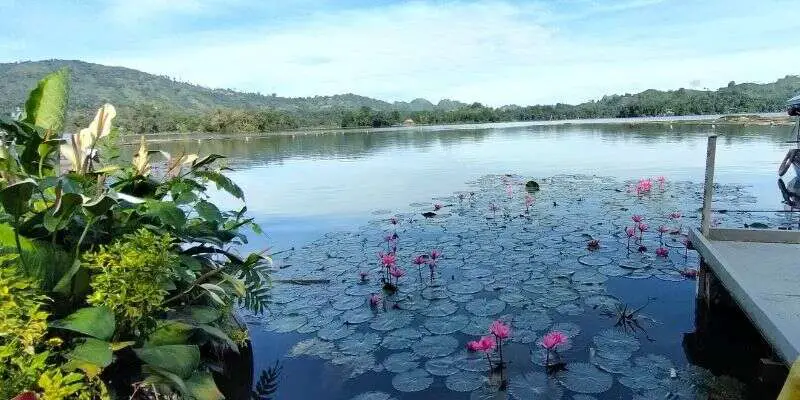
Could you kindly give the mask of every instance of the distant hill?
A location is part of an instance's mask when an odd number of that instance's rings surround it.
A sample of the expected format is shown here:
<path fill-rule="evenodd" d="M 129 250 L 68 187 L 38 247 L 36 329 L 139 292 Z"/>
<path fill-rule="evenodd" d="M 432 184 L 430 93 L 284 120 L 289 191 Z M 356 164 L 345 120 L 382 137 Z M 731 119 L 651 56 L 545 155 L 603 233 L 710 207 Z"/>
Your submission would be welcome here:
<path fill-rule="evenodd" d="M 146 103 L 199 111 L 203 111 L 219 108 L 238 108 L 267 107 L 288 112 L 321 111 L 336 109 L 351 109 L 366 107 L 380 111 L 414 111 L 433 110 L 437 107 L 424 99 L 416 99 L 408 103 L 402 102 L 391 103 L 353 94 L 291 98 L 253 93 L 246 93 L 225 89 L 212 89 L 188 83 L 176 81 L 169 77 L 150 74 L 129 68 L 116 67 L 71 60 L 47 60 L 31 62 L 0 63 L 0 111 L 12 110 L 23 102 L 29 92 L 44 75 L 65 66 L 71 70 L 72 82 L 70 104 L 72 110 L 94 109 L 106 101 L 122 107 L 130 105 Z M 445 99 L 448 110 L 454 104 L 467 105 Z"/>
<path fill-rule="evenodd" d="M 208 88 L 130 69 L 69 60 L 47 60 L 31 62 L 0 63 L 0 113 L 8 114 L 20 106 L 37 81 L 50 72 L 65 67 L 71 69 L 70 126 L 84 126 L 99 105 L 108 101 L 118 107 L 118 124 L 128 131 L 138 133 L 169 131 L 201 131 L 224 132 L 263 131 L 290 129 L 302 126 L 384 126 L 398 124 L 408 119 L 421 123 L 483 122 L 677 115 L 782 111 L 788 98 L 800 92 L 800 76 L 787 76 L 769 84 L 734 83 L 715 90 L 680 89 L 669 91 L 648 90 L 637 94 L 610 95 L 598 100 L 575 105 L 564 104 L 524 106 L 510 105 L 497 108 L 486 107 L 478 103 L 469 104 L 445 99 L 436 104 L 420 98 L 407 102 L 388 102 L 350 93 L 337 95 L 293 98 Z"/>

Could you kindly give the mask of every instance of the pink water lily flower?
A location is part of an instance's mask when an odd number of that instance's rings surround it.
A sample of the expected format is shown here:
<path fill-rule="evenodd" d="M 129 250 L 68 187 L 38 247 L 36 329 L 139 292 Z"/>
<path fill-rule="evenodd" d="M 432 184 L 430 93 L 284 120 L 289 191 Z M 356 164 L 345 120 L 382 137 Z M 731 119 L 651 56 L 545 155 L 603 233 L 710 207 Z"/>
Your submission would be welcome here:
<path fill-rule="evenodd" d="M 567 343 L 568 339 L 566 335 L 562 332 L 558 331 L 551 331 L 545 335 L 542 339 L 542 347 L 548 350 L 552 350 L 559 346 Z"/>
<path fill-rule="evenodd" d="M 637 226 L 637 228 L 641 233 L 645 232 L 649 229 L 648 225 L 643 223 L 639 223 Z"/>
<path fill-rule="evenodd" d="M 658 232 L 661 233 L 661 234 L 670 232 L 670 228 L 666 226 L 662 225 L 658 227 Z"/>
<path fill-rule="evenodd" d="M 396 263 L 396 255 L 392 253 L 386 253 L 380 252 L 378 255 L 380 261 L 383 266 L 388 268 L 395 265 Z"/>
<path fill-rule="evenodd" d="M 466 346 L 468 350 L 468 351 L 475 352 L 480 351 L 480 346 L 481 346 L 479 341 L 469 341 Z"/>
<path fill-rule="evenodd" d="M 380 296 L 374 293 L 370 295 L 369 302 L 372 307 L 373 307 L 377 306 L 381 301 L 382 300 Z"/>
<path fill-rule="evenodd" d="M 683 216 L 682 215 L 680 212 L 676 211 L 669 213 L 669 218 L 674 220 L 679 219 Z"/>
<path fill-rule="evenodd" d="M 667 248 L 663 247 L 659 247 L 655 250 L 655 254 L 660 257 L 667 257 L 669 252 Z"/>
<path fill-rule="evenodd" d="M 440 251 L 436 250 L 432 250 L 430 254 L 430 258 L 434 261 L 435 261 L 442 256 L 442 253 Z"/>
<path fill-rule="evenodd" d="M 497 321 L 492 322 L 489 328 L 490 332 L 494 335 L 499 339 L 507 339 L 510 335 L 511 331 L 509 326 L 504 323 L 500 320 L 495 320 Z"/>
<path fill-rule="evenodd" d="M 633 237 L 635 236 L 636 230 L 634 227 L 627 227 L 626 229 L 625 227 L 626 236 L 627 234 L 628 238 Z"/>
<path fill-rule="evenodd" d="M 496 341 L 494 337 L 495 336 L 488 335 L 483 337 L 479 340 L 480 346 L 480 351 L 488 352 L 494 350 L 496 346 Z"/>
<path fill-rule="evenodd" d="M 641 223 L 644 219 L 644 218 L 642 215 L 634 214 L 631 218 L 633 222 L 637 223 L 637 224 Z"/>
<path fill-rule="evenodd" d="M 416 265 L 419 266 L 427 263 L 429 261 L 427 260 L 428 256 L 426 255 L 419 255 L 415 257 L 412 262 Z"/>
<path fill-rule="evenodd" d="M 529 194 L 526 194 L 525 197 L 525 202 L 526 210 L 530 208 L 534 203 L 535 202 L 535 198 Z"/>
<path fill-rule="evenodd" d="M 393 266 L 389 268 L 389 274 L 397 279 L 405 275 L 405 271 L 395 266 Z"/>

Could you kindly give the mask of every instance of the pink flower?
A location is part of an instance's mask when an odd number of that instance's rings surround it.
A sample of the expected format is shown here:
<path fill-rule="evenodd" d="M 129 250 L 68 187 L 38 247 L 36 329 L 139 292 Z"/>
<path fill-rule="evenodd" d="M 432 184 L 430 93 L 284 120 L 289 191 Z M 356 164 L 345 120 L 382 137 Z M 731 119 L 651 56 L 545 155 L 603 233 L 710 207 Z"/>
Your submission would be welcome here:
<path fill-rule="evenodd" d="M 636 236 L 635 235 L 636 229 L 633 227 L 628 227 L 624 229 L 626 230 L 625 231 L 628 237 L 628 238 Z"/>
<path fill-rule="evenodd" d="M 649 179 L 641 179 L 637 184 L 635 189 L 637 193 L 637 195 L 645 194 L 650 192 L 652 188 L 652 181 Z"/>
<path fill-rule="evenodd" d="M 436 250 L 432 250 L 430 254 L 430 258 L 434 261 L 435 261 L 442 256 L 442 253 L 440 251 Z"/>
<path fill-rule="evenodd" d="M 405 271 L 395 266 L 393 266 L 389 268 L 389 274 L 397 279 L 405 275 Z"/>
<path fill-rule="evenodd" d="M 443 207 L 442 204 L 438 203 L 435 203 L 434 206 L 434 211 L 438 211 L 439 210 Z"/>
<path fill-rule="evenodd" d="M 644 219 L 644 218 L 642 215 L 634 214 L 631 218 L 633 222 L 637 223 L 637 224 L 641 223 Z"/>
<path fill-rule="evenodd" d="M 413 259 L 413 263 L 418 266 L 422 265 L 427 263 L 427 255 L 419 255 Z"/>
<path fill-rule="evenodd" d="M 474 352 L 480 351 L 480 346 L 481 346 L 479 341 L 469 341 L 466 346 L 469 351 Z"/>
<path fill-rule="evenodd" d="M 667 248 L 663 247 L 659 247 L 655 250 L 655 254 L 660 257 L 667 257 L 668 253 L 669 252 Z"/>
<path fill-rule="evenodd" d="M 643 223 L 639 223 L 637 226 L 637 229 L 642 233 L 647 231 L 649 227 L 648 226 L 648 225 Z"/>
<path fill-rule="evenodd" d="M 494 350 L 496 346 L 496 341 L 494 336 L 488 335 L 483 337 L 479 340 L 480 346 L 480 350 L 486 352 L 488 352 Z"/>
<path fill-rule="evenodd" d="M 377 306 L 381 301 L 382 300 L 380 296 L 374 293 L 370 295 L 369 302 L 372 307 L 373 307 Z"/>
<path fill-rule="evenodd" d="M 662 225 L 658 227 L 658 232 L 661 233 L 661 234 L 670 232 L 670 228 L 666 226 Z"/>
<path fill-rule="evenodd" d="M 383 266 L 388 268 L 395 265 L 396 263 L 396 258 L 395 254 L 391 253 L 386 253 L 380 252 L 378 255 L 381 263 Z"/>
<path fill-rule="evenodd" d="M 567 336 L 563 333 L 559 331 L 552 331 L 544 335 L 542 339 L 542 346 L 548 350 L 552 350 L 556 347 L 567 343 Z"/>
<path fill-rule="evenodd" d="M 510 335 L 511 331 L 509 326 L 505 324 L 500 320 L 496 320 L 492 322 L 489 328 L 490 332 L 494 335 L 499 339 L 507 339 Z"/>
<path fill-rule="evenodd" d="M 535 198 L 529 194 L 526 194 L 525 199 L 525 203 L 526 207 L 529 207 L 534 204 Z"/>
<path fill-rule="evenodd" d="M 680 212 L 676 211 L 669 213 L 669 218 L 675 220 L 679 219 L 683 216 L 682 215 Z"/>

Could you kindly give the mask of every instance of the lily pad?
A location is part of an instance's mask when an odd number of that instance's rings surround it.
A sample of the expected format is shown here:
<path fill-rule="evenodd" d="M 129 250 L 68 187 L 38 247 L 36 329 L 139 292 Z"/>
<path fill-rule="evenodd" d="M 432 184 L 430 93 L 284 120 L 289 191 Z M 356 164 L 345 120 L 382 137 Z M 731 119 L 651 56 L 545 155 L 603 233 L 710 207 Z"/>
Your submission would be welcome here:
<path fill-rule="evenodd" d="M 448 376 L 445 380 L 445 386 L 452 391 L 461 392 L 470 392 L 476 390 L 484 383 L 485 377 L 479 373 L 465 372 L 461 372 Z"/>
<path fill-rule="evenodd" d="M 399 350 L 409 348 L 415 343 L 421 339 L 422 335 L 416 328 L 402 328 L 390 332 L 384 337 L 381 343 L 382 347 L 392 350 Z"/>
<path fill-rule="evenodd" d="M 437 335 L 423 337 L 417 344 L 413 345 L 412 350 L 414 353 L 420 356 L 429 358 L 444 357 L 454 352 L 459 346 L 459 341 L 455 338 L 451 336 Z"/>
<path fill-rule="evenodd" d="M 411 352 L 403 352 L 401 353 L 395 353 L 388 356 L 383 362 L 383 366 L 387 371 L 395 373 L 400 373 L 419 368 L 420 364 L 419 360 L 419 356 Z"/>
<path fill-rule="evenodd" d="M 587 363 L 571 363 L 566 367 L 566 371 L 560 372 L 557 377 L 560 383 L 569 390 L 580 393 L 598 394 L 606 391 L 610 389 L 613 383 L 612 375 L 602 371 L 595 366 Z"/>
<path fill-rule="evenodd" d="M 495 299 L 485 299 L 481 298 L 472 301 L 466 304 L 466 310 L 474 315 L 479 316 L 489 316 L 498 314 L 502 312 L 505 308 L 505 303 L 499 300 Z"/>
<path fill-rule="evenodd" d="M 420 369 L 416 369 L 396 375 L 392 380 L 393 387 L 399 391 L 404 392 L 418 392 L 427 389 L 433 382 L 434 378 L 424 370 Z"/>
<path fill-rule="evenodd" d="M 508 389 L 508 394 L 513 398 L 519 400 L 557 400 L 563 398 L 563 389 L 552 379 L 543 373 L 535 371 L 531 371 L 524 374 L 513 376 L 509 378 Z"/>

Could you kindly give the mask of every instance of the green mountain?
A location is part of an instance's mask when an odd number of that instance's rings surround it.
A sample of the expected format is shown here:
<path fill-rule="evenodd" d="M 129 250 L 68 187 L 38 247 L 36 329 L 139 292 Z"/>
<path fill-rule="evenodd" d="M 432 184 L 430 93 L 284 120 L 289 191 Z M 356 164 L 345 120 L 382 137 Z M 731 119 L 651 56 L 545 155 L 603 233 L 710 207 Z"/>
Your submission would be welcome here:
<path fill-rule="evenodd" d="M 684 89 L 668 91 L 649 90 L 635 94 L 605 96 L 601 99 L 576 105 L 562 104 L 550 105 L 486 107 L 478 103 L 468 104 L 446 99 L 434 104 L 424 99 L 391 103 L 354 94 L 292 98 L 203 87 L 131 69 L 67 60 L 47 60 L 31 62 L 0 63 L 0 113 L 9 114 L 19 107 L 38 80 L 50 72 L 65 67 L 71 70 L 69 127 L 85 126 L 98 106 L 108 101 L 118 107 L 117 123 L 126 131 L 136 133 L 176 131 L 245 132 L 282 130 L 303 126 L 316 127 L 389 126 L 411 119 L 418 123 L 446 123 L 511 121 L 677 115 L 770 112 L 783 111 L 787 99 L 800 91 L 800 76 L 787 76 L 769 84 L 733 83 L 713 91 Z"/>

